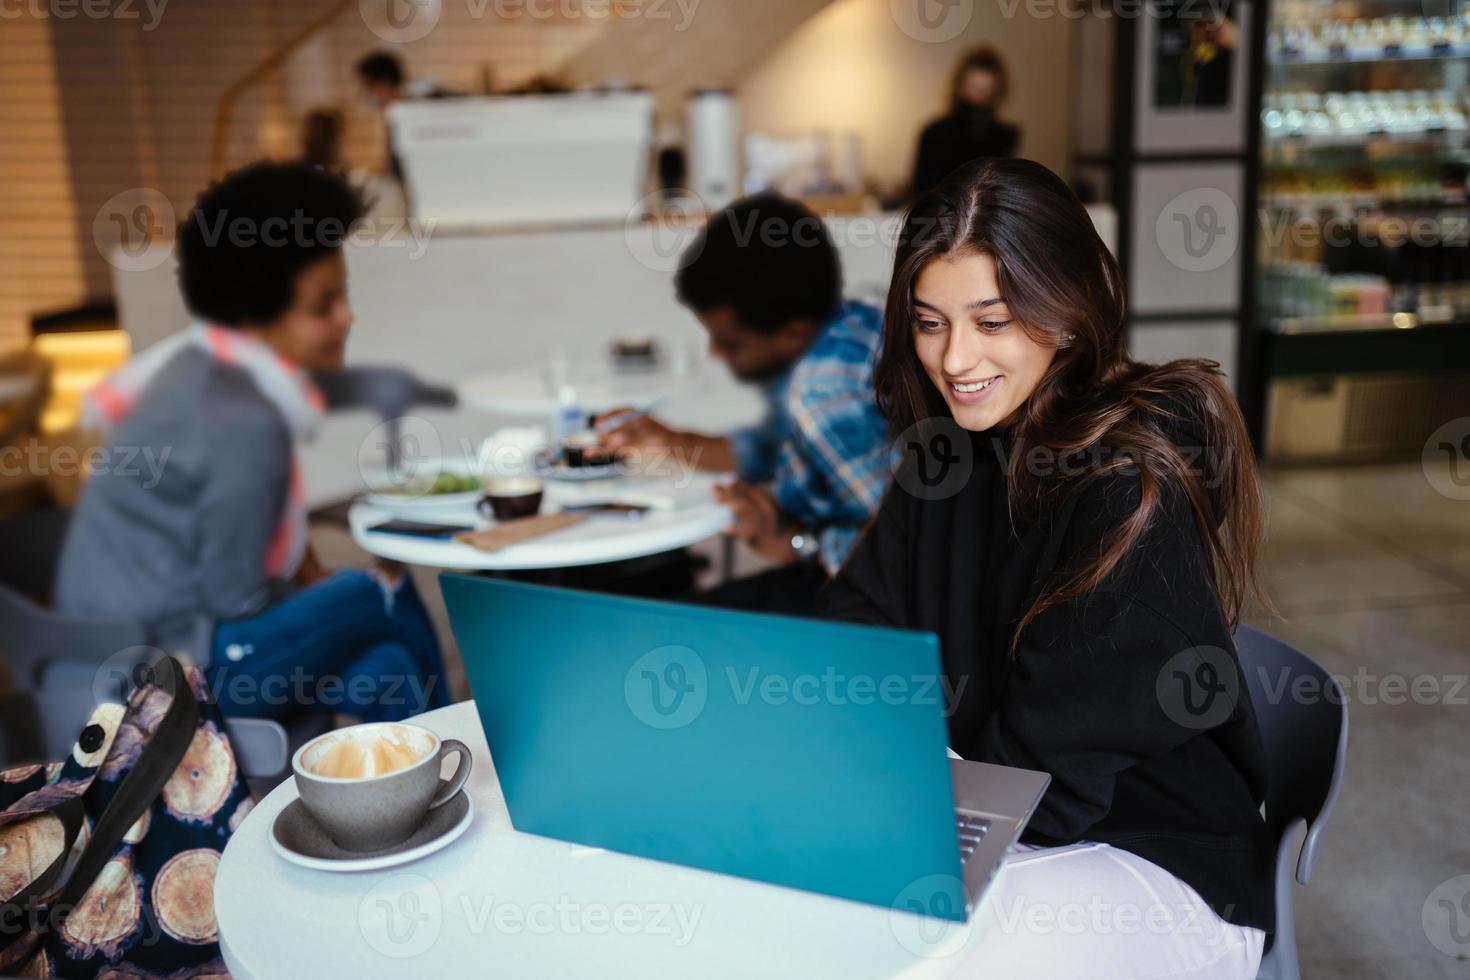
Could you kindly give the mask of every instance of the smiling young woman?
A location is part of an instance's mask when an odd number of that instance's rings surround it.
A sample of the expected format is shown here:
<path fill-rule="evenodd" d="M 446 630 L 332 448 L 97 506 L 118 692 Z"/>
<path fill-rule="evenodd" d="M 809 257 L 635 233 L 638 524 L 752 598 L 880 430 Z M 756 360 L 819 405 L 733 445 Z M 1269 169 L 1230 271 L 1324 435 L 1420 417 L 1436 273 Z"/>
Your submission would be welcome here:
<path fill-rule="evenodd" d="M 1212 362 L 1185 359 L 1160 366 L 1141 363 L 1127 355 L 1122 275 L 1077 198 L 1055 174 L 1030 160 L 980 161 L 960 169 L 910 210 L 898 251 L 886 315 L 884 353 L 874 373 L 879 403 L 896 432 L 924 419 L 948 414 L 965 430 L 1005 434 L 1010 500 L 1018 512 L 1034 514 L 1055 504 L 1084 482 L 1123 470 L 1136 475 L 1139 507 L 1110 538 L 1103 554 L 1076 578 L 1046 590 L 1021 625 L 1056 601 L 1081 595 L 1101 583 L 1159 514 L 1165 489 L 1184 493 L 1205 538 L 1223 608 L 1233 628 L 1250 593 L 1261 594 L 1253 571 L 1263 524 L 1253 453 L 1237 403 Z M 1022 465 L 1029 454 L 1062 461 L 1097 452 L 1103 446 L 1109 459 L 1099 467 Z M 1180 445 L 1180 428 L 1201 429 L 1196 440 Z"/>
<path fill-rule="evenodd" d="M 951 746 L 967 759 L 1048 771 L 1051 786 L 981 914 L 998 916 L 970 949 L 973 968 L 1003 977 L 1253 977 L 1272 921 L 1271 848 L 1259 811 L 1265 780 L 1261 745 L 1231 636 L 1254 579 L 1253 565 L 1262 520 L 1253 460 L 1237 405 L 1212 362 L 1143 365 L 1127 355 L 1121 275 L 1083 208 L 1061 179 L 1032 161 L 996 160 L 966 165 L 913 205 L 900 236 L 875 381 L 880 406 L 909 456 L 870 528 L 826 594 L 827 611 L 838 618 L 933 631 L 941 637 L 947 690 L 961 692 L 948 707 Z M 946 429 L 946 463 L 965 456 L 969 476 L 953 485 L 926 480 L 929 444 L 911 434 Z M 1109 910 L 1079 930 L 1034 930 L 1016 905 L 1042 906 L 1054 922 L 1081 907 Z M 1218 684 L 1189 687 L 1207 668 Z M 1147 929 L 1126 928 L 1125 916 L 1150 921 Z"/>
<path fill-rule="evenodd" d="M 920 269 L 913 288 L 915 354 L 935 389 L 942 393 L 955 419 L 966 429 L 981 432 L 1013 419 L 1026 396 L 1035 389 L 1054 359 L 1056 348 L 1018 328 L 1000 292 L 995 261 L 983 252 L 962 252 L 937 258 Z"/>

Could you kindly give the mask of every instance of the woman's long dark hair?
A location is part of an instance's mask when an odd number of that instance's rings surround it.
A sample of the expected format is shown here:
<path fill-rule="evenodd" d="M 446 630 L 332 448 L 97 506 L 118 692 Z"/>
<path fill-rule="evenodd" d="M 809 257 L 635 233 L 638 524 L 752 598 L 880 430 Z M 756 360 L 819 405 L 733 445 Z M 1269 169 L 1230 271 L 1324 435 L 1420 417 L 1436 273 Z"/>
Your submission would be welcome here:
<path fill-rule="evenodd" d="M 1055 359 L 1008 426 L 1007 483 L 1012 512 L 1036 518 L 1092 479 L 1123 470 L 1137 470 L 1141 503 L 1104 544 L 1101 555 L 1088 566 L 1059 573 L 1017 623 L 1012 650 L 1026 626 L 1049 607 L 1092 591 L 1121 563 L 1159 513 L 1163 495 L 1173 487 L 1185 491 L 1211 556 L 1217 595 L 1233 629 L 1249 594 L 1264 597 L 1254 570 L 1263 521 L 1253 453 L 1239 408 L 1214 361 L 1184 360 L 1156 366 L 1133 361 L 1126 350 L 1124 289 L 1118 266 L 1076 196 L 1055 174 L 1033 161 L 995 158 L 963 166 L 910 208 L 899 240 L 886 310 L 884 348 L 874 373 L 879 405 L 896 433 L 926 418 L 949 415 L 949 408 L 917 359 L 914 342 L 913 284 L 923 266 L 939 256 L 969 252 L 988 255 L 995 264 L 1001 295 L 1016 322 L 1032 340 L 1056 349 Z M 1091 454 L 1091 466 L 1027 467 L 1021 462 L 1038 451 L 1062 461 Z M 1181 447 L 1170 433 L 1184 425 L 1203 429 L 1200 447 Z"/>

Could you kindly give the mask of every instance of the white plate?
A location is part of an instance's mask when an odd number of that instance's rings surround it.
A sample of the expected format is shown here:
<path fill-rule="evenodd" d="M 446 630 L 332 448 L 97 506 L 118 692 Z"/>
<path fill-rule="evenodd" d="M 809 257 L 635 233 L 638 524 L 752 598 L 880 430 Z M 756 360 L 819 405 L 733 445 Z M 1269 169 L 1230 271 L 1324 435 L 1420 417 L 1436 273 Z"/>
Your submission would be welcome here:
<path fill-rule="evenodd" d="M 454 825 L 438 836 L 410 849 L 371 857 L 344 859 L 332 859 L 308 856 L 286 847 L 278 841 L 273 830 L 267 834 L 272 847 L 281 858 L 291 863 L 311 869 L 335 872 L 358 872 L 380 870 L 397 866 L 421 859 L 443 849 L 463 835 L 473 821 L 475 813 L 473 799 L 466 792 L 464 796 L 468 805 L 462 818 Z M 287 806 L 296 805 L 296 800 Z"/>
<path fill-rule="evenodd" d="M 412 516 L 431 511 L 474 511 L 483 493 L 477 491 L 461 493 L 415 496 L 369 493 L 364 498 L 369 504 L 397 516 Z"/>
<path fill-rule="evenodd" d="M 390 486 L 393 480 L 387 470 L 382 470 L 365 475 L 365 485 L 369 488 L 364 498 L 368 503 L 397 515 L 411 516 L 427 510 L 473 510 L 483 494 L 483 489 L 447 494 L 424 494 L 416 495 L 372 490 L 376 486 Z M 467 476 L 472 475 L 470 466 L 462 460 L 444 459 L 438 461 L 438 469 L 433 472 L 444 472 Z"/>

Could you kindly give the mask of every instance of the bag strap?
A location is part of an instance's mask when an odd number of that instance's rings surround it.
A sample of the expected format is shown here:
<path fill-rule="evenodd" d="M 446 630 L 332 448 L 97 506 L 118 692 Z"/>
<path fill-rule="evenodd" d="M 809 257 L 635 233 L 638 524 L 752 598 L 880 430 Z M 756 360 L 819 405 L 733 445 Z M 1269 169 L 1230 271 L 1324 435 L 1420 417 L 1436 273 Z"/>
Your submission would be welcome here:
<path fill-rule="evenodd" d="M 92 836 L 56 903 L 68 912 L 89 888 L 128 831 L 152 805 L 185 756 L 199 724 L 199 706 L 182 668 L 174 657 L 164 657 L 152 668 L 153 682 L 172 695 L 171 705 L 106 809 L 95 823 Z M 167 684 L 158 684 L 159 668 L 167 672 Z"/>
<path fill-rule="evenodd" d="M 48 810 L 40 811 L 32 817 L 50 815 L 61 821 L 63 828 L 63 843 L 58 855 L 47 868 L 0 906 L 0 949 L 7 948 L 17 935 L 30 930 L 18 928 L 24 926 L 26 916 L 39 906 L 44 898 L 53 891 L 71 855 L 72 849 L 83 825 L 85 811 L 82 796 L 78 795 L 65 799 Z"/>
<path fill-rule="evenodd" d="M 174 657 L 164 657 L 150 669 L 150 682 L 172 696 L 170 706 L 102 815 L 96 820 L 91 837 L 54 901 L 47 903 L 64 917 L 83 897 L 130 828 L 149 809 L 186 754 L 199 723 L 199 706 L 182 668 Z M 78 835 L 84 813 L 81 795 L 64 800 L 49 812 L 61 819 L 66 830 L 63 851 L 50 867 L 0 909 L 0 926 L 8 926 L 33 914 L 47 894 L 54 890 Z"/>

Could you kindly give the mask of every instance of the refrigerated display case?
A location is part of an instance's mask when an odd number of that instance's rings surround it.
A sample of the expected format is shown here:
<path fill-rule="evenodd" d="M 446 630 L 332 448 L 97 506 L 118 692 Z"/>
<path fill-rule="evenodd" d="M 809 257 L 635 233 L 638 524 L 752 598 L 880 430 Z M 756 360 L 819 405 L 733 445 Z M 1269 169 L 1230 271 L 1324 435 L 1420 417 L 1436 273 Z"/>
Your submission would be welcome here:
<path fill-rule="evenodd" d="M 1470 123 L 1470 2 L 1456 0 L 1279 0 L 1269 5 L 1262 59 L 1253 325 L 1261 334 L 1266 455 L 1280 460 L 1381 458 L 1415 451 L 1448 413 L 1470 414 Z"/>

